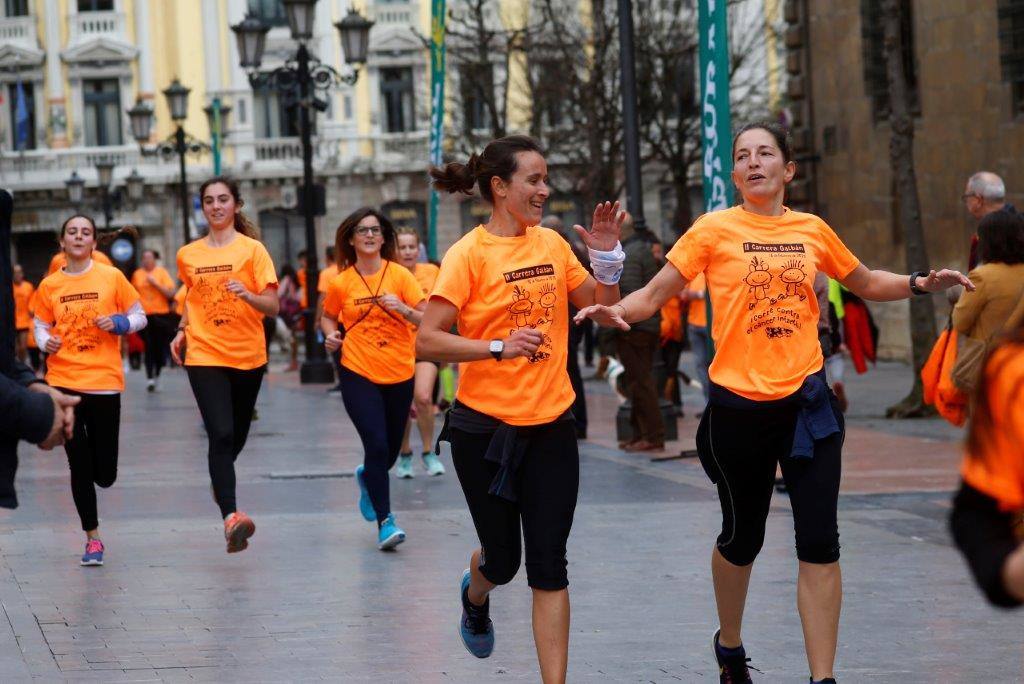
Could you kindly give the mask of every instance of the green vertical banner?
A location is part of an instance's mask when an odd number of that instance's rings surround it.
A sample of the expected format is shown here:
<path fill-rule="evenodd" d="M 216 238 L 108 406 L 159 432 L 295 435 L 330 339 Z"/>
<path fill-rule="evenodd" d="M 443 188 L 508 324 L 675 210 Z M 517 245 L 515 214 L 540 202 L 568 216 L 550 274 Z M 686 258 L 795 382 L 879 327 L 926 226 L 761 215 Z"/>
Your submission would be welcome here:
<path fill-rule="evenodd" d="M 431 39 L 431 124 L 429 146 L 429 159 L 431 164 L 437 166 L 442 163 L 442 148 L 445 107 L 444 88 L 445 84 L 446 62 L 445 34 L 446 30 L 446 0 L 432 0 Z M 431 189 L 428 218 L 428 257 L 432 260 L 437 260 L 437 219 L 439 198 L 438 191 Z"/>
<path fill-rule="evenodd" d="M 219 98 L 214 98 L 211 105 L 213 114 L 212 120 L 211 141 L 211 145 L 213 161 L 213 172 L 214 176 L 220 176 L 222 167 L 222 131 L 221 102 Z"/>
<path fill-rule="evenodd" d="M 699 57 L 702 123 L 701 128 L 703 153 L 702 162 L 702 181 L 705 213 L 732 207 L 733 197 L 731 140 L 732 130 L 730 103 L 730 64 L 728 40 L 728 9 L 726 0 L 698 0 Z M 707 324 L 710 332 L 712 323 L 710 287 L 706 290 Z M 709 333 L 708 338 L 709 349 L 713 354 L 713 344 Z"/>

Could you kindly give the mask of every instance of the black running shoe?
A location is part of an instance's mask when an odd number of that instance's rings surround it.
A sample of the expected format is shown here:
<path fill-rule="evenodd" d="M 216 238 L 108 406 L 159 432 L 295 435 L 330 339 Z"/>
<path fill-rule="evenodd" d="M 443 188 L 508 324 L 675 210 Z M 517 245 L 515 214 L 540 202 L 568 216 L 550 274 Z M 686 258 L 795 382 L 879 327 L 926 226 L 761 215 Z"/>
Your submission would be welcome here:
<path fill-rule="evenodd" d="M 749 661 L 742 646 L 736 655 L 724 657 L 720 654 L 718 641 L 720 630 L 716 630 L 713 638 L 712 645 L 716 660 L 719 666 L 720 676 L 720 684 L 747 684 L 752 682 L 747 664 Z"/>

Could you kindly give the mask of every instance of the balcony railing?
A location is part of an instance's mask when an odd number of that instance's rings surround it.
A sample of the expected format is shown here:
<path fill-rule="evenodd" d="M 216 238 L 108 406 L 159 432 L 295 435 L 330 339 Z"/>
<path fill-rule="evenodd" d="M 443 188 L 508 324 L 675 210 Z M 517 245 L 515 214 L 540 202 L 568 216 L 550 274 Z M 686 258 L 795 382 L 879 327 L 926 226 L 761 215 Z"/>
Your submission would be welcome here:
<path fill-rule="evenodd" d="M 124 40 L 126 35 L 126 22 L 124 13 L 104 11 L 90 11 L 77 13 L 70 18 L 70 33 L 69 40 L 71 44 L 105 36 Z"/>
<path fill-rule="evenodd" d="M 415 131 L 403 133 L 382 133 L 373 137 L 375 157 L 388 156 L 411 160 L 420 160 L 425 164 L 428 158 L 428 131 Z"/>
<path fill-rule="evenodd" d="M 30 15 L 4 18 L 0 18 L 0 45 L 9 45 L 33 49 L 38 48 L 38 43 L 36 29 L 36 17 Z"/>
<path fill-rule="evenodd" d="M 373 19 L 377 25 L 415 25 L 419 23 L 419 8 L 417 3 L 413 2 L 405 3 L 375 3 L 372 11 L 373 15 Z"/>
<path fill-rule="evenodd" d="M 144 162 L 138 145 L 121 145 L 119 146 L 29 150 L 22 152 L 15 152 L 7 150 L 0 152 L 0 174 L 5 175 L 13 173 L 17 175 L 57 171 L 70 171 L 94 168 L 97 162 L 108 159 L 117 166 L 133 166 Z"/>

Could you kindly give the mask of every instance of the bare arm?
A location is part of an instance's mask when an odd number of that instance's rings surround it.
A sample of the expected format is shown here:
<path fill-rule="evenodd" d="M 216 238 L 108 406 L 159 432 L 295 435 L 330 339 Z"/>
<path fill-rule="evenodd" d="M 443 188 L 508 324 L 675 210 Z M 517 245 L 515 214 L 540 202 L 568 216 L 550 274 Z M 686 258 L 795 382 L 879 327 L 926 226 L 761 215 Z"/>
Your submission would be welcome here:
<path fill-rule="evenodd" d="M 416 357 L 422 360 L 442 362 L 457 362 L 478 361 L 492 358 L 489 348 L 490 340 L 474 340 L 450 333 L 459 312 L 451 303 L 439 298 L 434 298 L 429 301 L 423 314 L 416 341 Z M 524 328 L 503 340 L 504 344 L 502 359 L 507 359 L 522 356 L 530 357 L 535 353 L 542 340 L 542 333 L 531 328 Z"/>
<path fill-rule="evenodd" d="M 863 299 L 871 301 L 892 301 L 910 298 L 913 294 L 910 288 L 910 276 L 896 274 L 881 270 L 870 270 L 861 263 L 856 269 L 840 282 L 852 292 Z M 974 291 L 974 285 L 969 279 L 958 271 L 944 269 L 937 272 L 932 270 L 927 277 L 918 276 L 916 285 L 919 289 L 929 292 L 938 292 L 958 284 L 963 285 L 967 291 Z"/>
<path fill-rule="evenodd" d="M 1024 544 L 1022 544 L 1007 558 L 1003 565 L 1002 574 L 1003 583 L 1007 592 L 1019 600 L 1024 601 Z"/>
<path fill-rule="evenodd" d="M 257 294 L 250 291 L 241 283 L 235 280 L 229 280 L 226 287 L 255 310 L 260 313 L 266 316 L 277 317 L 280 304 L 276 288 L 272 287 L 265 288 L 261 293 Z"/>
<path fill-rule="evenodd" d="M 621 298 L 618 284 L 610 286 L 599 283 L 594 277 L 590 276 L 580 285 L 569 293 L 569 299 L 572 304 L 579 309 L 596 304 L 611 305 L 619 302 Z"/>
<path fill-rule="evenodd" d="M 381 299 L 381 305 L 387 310 L 401 316 L 408 322 L 417 326 L 421 325 L 422 316 L 427 304 L 425 299 L 415 307 L 410 307 L 396 295 L 392 294 L 386 294 Z"/>
<path fill-rule="evenodd" d="M 654 315 L 669 299 L 677 294 L 688 282 L 670 261 L 664 266 L 646 286 L 630 294 L 617 303 L 607 306 L 600 303 L 581 309 L 573 321 L 580 323 L 586 318 L 590 318 L 600 325 L 607 327 L 617 327 L 623 330 L 630 330 L 628 323 L 644 320 Z"/>

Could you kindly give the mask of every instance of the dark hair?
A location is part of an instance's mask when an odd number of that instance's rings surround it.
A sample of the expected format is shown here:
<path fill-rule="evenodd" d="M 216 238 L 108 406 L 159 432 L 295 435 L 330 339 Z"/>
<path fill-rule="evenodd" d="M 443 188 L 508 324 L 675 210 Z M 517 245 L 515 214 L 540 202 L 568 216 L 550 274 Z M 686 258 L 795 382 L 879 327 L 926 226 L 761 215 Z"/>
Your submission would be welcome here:
<path fill-rule="evenodd" d="M 381 258 L 391 261 L 396 260 L 397 240 L 395 229 L 389 219 L 380 212 L 370 207 L 364 207 L 355 211 L 345 218 L 337 228 L 335 248 L 337 254 L 341 254 L 346 266 L 354 266 L 356 262 L 356 253 L 354 248 L 349 242 L 355 229 L 362 220 L 369 216 L 374 216 L 381 225 L 384 243 L 381 249 Z"/>
<path fill-rule="evenodd" d="M 149 248 L 142 250 L 141 255 L 145 255 L 148 251 L 149 253 L 153 254 L 154 259 L 159 260 L 160 256 L 159 252 L 156 249 Z"/>
<path fill-rule="evenodd" d="M 493 140 L 488 143 L 480 155 L 472 154 L 466 163 L 451 162 L 441 167 L 431 166 L 429 172 L 435 189 L 451 193 L 460 192 L 471 195 L 475 184 L 482 198 L 493 205 L 494 199 L 491 187 L 491 180 L 495 175 L 508 183 L 518 167 L 516 154 L 523 152 L 536 152 L 543 156 L 544 152 L 537 141 L 525 135 L 514 135 Z"/>
<path fill-rule="evenodd" d="M 308 258 L 308 254 L 306 250 L 300 250 L 297 254 L 297 259 L 306 259 Z"/>
<path fill-rule="evenodd" d="M 98 245 L 108 245 L 121 235 L 128 235 L 134 238 L 138 238 L 138 232 L 134 226 L 127 225 L 115 230 L 99 231 L 96 226 L 94 219 L 90 216 L 80 213 L 76 213 L 67 218 L 63 223 L 61 227 L 60 234 L 61 239 L 65 236 L 66 228 L 71 221 L 77 218 L 81 218 L 87 220 L 90 224 L 93 230 L 94 238 Z"/>
<path fill-rule="evenodd" d="M 1024 263 L 1024 218 L 1019 214 L 1013 211 L 1003 209 L 992 212 L 982 218 L 978 226 L 978 255 L 981 262 L 988 263 L 994 263 L 1015 264 Z"/>
<path fill-rule="evenodd" d="M 200 187 L 200 198 L 201 204 L 207 188 L 214 184 L 224 184 L 228 189 L 238 207 L 244 206 L 244 202 L 241 197 L 238 183 L 234 179 L 224 176 L 215 176 L 205 181 Z M 243 212 L 237 211 L 234 217 L 234 226 L 235 230 L 250 238 L 259 240 L 259 231 L 253 222 Z"/>
<path fill-rule="evenodd" d="M 292 278 L 294 282 L 298 282 L 297 273 L 294 267 L 286 263 L 281 268 L 280 275 L 280 279 L 287 277 Z"/>
<path fill-rule="evenodd" d="M 792 160 L 792 146 L 788 130 L 779 123 L 769 120 L 758 120 L 744 125 L 736 132 L 733 139 L 732 150 L 733 158 L 735 156 L 738 139 L 743 133 L 753 130 L 759 129 L 764 130 L 770 134 L 774 139 L 783 156 L 784 161 L 788 163 Z"/>
<path fill-rule="evenodd" d="M 325 248 L 325 256 L 328 261 L 334 261 L 336 252 L 334 245 L 330 245 Z"/>

